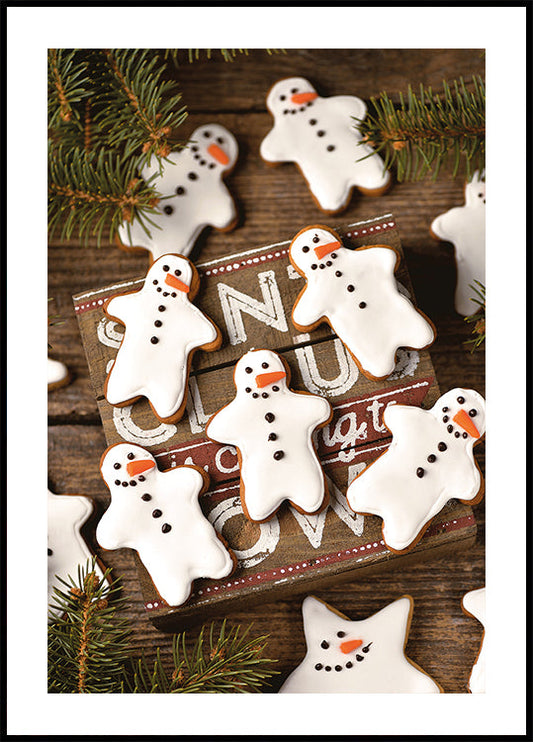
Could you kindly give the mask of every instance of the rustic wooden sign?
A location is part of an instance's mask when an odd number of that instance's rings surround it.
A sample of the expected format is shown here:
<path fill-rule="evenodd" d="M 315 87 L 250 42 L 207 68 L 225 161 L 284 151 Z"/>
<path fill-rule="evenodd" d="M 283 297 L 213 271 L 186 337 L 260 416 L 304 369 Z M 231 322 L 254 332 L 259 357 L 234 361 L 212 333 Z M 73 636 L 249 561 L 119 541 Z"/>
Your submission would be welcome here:
<path fill-rule="evenodd" d="M 389 446 L 390 434 L 383 423 L 382 412 L 391 400 L 430 408 L 440 394 L 429 352 L 400 349 L 394 372 L 384 381 L 372 381 L 364 377 L 343 345 L 326 324 L 305 335 L 297 332 L 290 321 L 291 310 L 304 281 L 288 262 L 289 241 L 265 246 L 197 265 L 202 284 L 195 302 L 219 326 L 225 339 L 219 352 L 197 354 L 193 362 L 186 415 L 176 424 L 160 423 L 145 399 L 126 407 L 114 408 L 104 399 L 104 382 L 122 337 L 123 327 L 105 316 L 102 305 L 112 295 L 141 288 L 144 278 L 138 278 L 78 294 L 73 300 L 106 438 L 109 445 L 127 440 L 151 450 L 162 470 L 187 463 L 203 467 L 209 474 L 212 488 L 200 498 L 204 513 L 236 553 L 239 567 L 227 580 L 197 580 L 190 600 L 182 607 L 170 607 L 162 601 L 141 562 L 137 560 L 145 604 L 151 620 L 159 629 L 174 630 L 210 615 L 223 615 L 232 606 L 251 600 L 267 600 L 314 589 L 333 580 L 350 579 L 405 561 L 433 556 L 451 548 L 465 548 L 475 540 L 476 527 L 471 508 L 454 500 L 440 513 L 415 549 L 406 555 L 393 554 L 382 543 L 380 518 L 354 514 L 344 497 L 349 481 Z M 286 504 L 266 523 L 252 523 L 244 516 L 239 497 L 239 470 L 236 449 L 207 440 L 204 428 L 210 416 L 234 398 L 233 371 L 235 363 L 248 349 L 268 347 L 283 355 L 291 369 L 291 387 L 326 396 L 335 410 L 330 424 L 315 433 L 318 453 L 329 482 L 330 506 L 318 515 L 306 516 Z M 397 224 L 390 213 L 371 220 L 343 226 L 331 225 L 342 237 L 346 247 L 387 243 L 402 253 Z M 414 300 L 409 277 L 403 259 L 396 275 L 399 288 Z"/>

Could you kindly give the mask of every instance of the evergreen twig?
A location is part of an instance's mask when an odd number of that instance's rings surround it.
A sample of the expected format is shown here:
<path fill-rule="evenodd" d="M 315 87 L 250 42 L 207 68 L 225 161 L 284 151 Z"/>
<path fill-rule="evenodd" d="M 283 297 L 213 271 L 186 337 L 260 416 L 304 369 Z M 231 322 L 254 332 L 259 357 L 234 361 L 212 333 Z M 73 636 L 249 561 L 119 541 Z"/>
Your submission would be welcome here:
<path fill-rule="evenodd" d="M 239 626 L 226 631 L 226 620 L 224 620 L 217 637 L 213 622 L 205 635 L 207 626 L 203 626 L 197 639 L 191 650 L 187 652 L 185 632 L 173 636 L 172 650 L 173 666 L 170 676 L 165 669 L 158 651 L 151 671 L 144 657 L 137 661 L 131 685 L 131 692 L 158 693 L 246 693 L 261 692 L 268 679 L 278 671 L 271 669 L 271 664 L 276 661 L 262 656 L 267 640 L 266 636 L 249 638 L 250 625 L 241 634 Z"/>
<path fill-rule="evenodd" d="M 477 312 L 464 318 L 467 323 L 474 323 L 474 327 L 472 331 L 474 337 L 466 342 L 467 345 L 471 345 L 471 352 L 473 352 L 481 346 L 485 340 L 486 336 L 486 290 L 484 285 L 475 279 L 477 286 L 469 285 L 477 296 L 470 299 L 478 306 Z"/>
<path fill-rule="evenodd" d="M 417 180 L 432 172 L 434 179 L 446 161 L 453 160 L 453 172 L 454 178 L 464 162 L 467 180 L 476 169 L 484 170 L 485 140 L 485 88 L 481 77 L 473 76 L 473 92 L 468 91 L 463 78 L 450 84 L 444 81 L 442 95 L 435 94 L 431 88 L 420 85 L 418 97 L 409 85 L 406 99 L 400 92 L 400 104 L 396 106 L 385 91 L 378 99 L 370 98 L 376 112 L 368 115 L 364 120 L 354 119 L 363 139 L 382 155 L 386 169 L 396 168 L 398 181 Z"/>
<path fill-rule="evenodd" d="M 123 692 L 125 679 L 125 668 L 130 656 L 130 631 L 127 621 L 118 614 L 124 603 L 123 598 L 117 596 L 120 589 L 113 585 L 109 588 L 107 571 L 101 580 L 95 572 L 95 559 L 84 567 L 79 566 L 77 583 L 69 576 L 66 581 L 58 577 L 65 589 L 55 588 L 51 606 L 53 610 L 48 630 L 48 691 L 54 693 L 100 693 Z M 61 614 L 61 618 L 56 618 L 56 612 Z"/>

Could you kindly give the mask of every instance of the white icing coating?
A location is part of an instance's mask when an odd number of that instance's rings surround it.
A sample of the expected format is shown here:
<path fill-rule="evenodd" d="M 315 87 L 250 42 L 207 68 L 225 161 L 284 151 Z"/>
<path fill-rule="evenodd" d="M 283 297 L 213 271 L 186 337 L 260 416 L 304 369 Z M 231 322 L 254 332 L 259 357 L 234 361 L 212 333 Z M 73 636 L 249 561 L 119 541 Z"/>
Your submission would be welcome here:
<path fill-rule="evenodd" d="M 48 603 L 53 602 L 54 586 L 63 591 L 67 589 L 56 577 L 66 580 L 69 576 L 77 582 L 78 566 L 85 568 L 91 561 L 93 557 L 81 534 L 80 529 L 92 513 L 93 507 L 90 499 L 81 495 L 56 495 L 48 490 Z M 61 611 L 51 607 L 49 619 L 61 616 Z M 104 578 L 103 574 L 96 563 L 95 570 L 100 579 Z"/>
<path fill-rule="evenodd" d="M 190 300 L 186 289 L 190 288 L 193 275 L 193 265 L 183 256 L 169 254 L 161 257 L 149 269 L 143 286 L 139 291 L 113 297 L 105 307 L 106 313 L 122 322 L 126 327 L 123 339 L 106 383 L 105 393 L 107 401 L 112 405 L 122 405 L 141 396 L 147 397 L 156 415 L 162 421 L 174 422 L 183 412 L 188 377 L 189 355 L 198 348 L 213 349 L 219 345 L 220 336 L 216 327 Z"/>
<path fill-rule="evenodd" d="M 222 178 L 236 165 L 238 154 L 238 144 L 232 133 L 219 124 L 212 123 L 198 127 L 193 133 L 186 148 L 171 153 L 163 163 L 161 172 L 156 158 L 142 170 L 142 177 L 150 182 L 162 196 L 155 215 L 150 215 L 150 238 L 138 222 L 121 224 L 118 231 L 121 242 L 127 247 L 142 247 L 150 252 L 153 260 L 167 253 L 190 254 L 198 237 L 205 227 L 210 226 L 220 230 L 229 230 L 237 220 L 237 213 L 234 201 Z"/>
<path fill-rule="evenodd" d="M 375 378 L 384 378 L 394 371 L 397 350 L 402 346 L 419 349 L 426 347 L 433 342 L 435 335 L 433 327 L 403 294 L 398 291 L 394 273 L 398 258 L 397 252 L 389 246 L 362 247 L 354 250 L 343 247 L 338 234 L 326 227 L 316 225 L 301 230 L 292 241 L 289 253 L 291 262 L 306 280 L 306 285 L 295 303 L 292 314 L 293 323 L 301 331 L 312 328 L 326 320 L 348 349 L 365 375 Z"/>
<path fill-rule="evenodd" d="M 486 192 L 484 174 L 480 175 L 477 171 L 465 188 L 465 205 L 460 207 L 455 207 L 435 218 L 431 225 L 431 232 L 441 240 L 448 241 L 454 245 L 457 268 L 457 280 L 454 301 L 456 311 L 465 317 L 476 313 L 478 306 L 472 299 L 476 297 L 474 289 L 476 280 L 485 285 L 485 208 Z"/>
<path fill-rule="evenodd" d="M 485 587 L 468 592 L 464 595 L 462 600 L 462 604 L 465 611 L 473 616 L 485 627 L 486 611 L 486 598 Z M 471 693 L 485 693 L 485 655 L 483 638 L 477 659 L 473 666 L 468 683 L 468 688 Z"/>
<path fill-rule="evenodd" d="M 408 660 L 404 653 L 410 621 L 412 602 L 411 597 L 405 596 L 388 605 L 377 613 L 364 620 L 352 621 L 312 595 L 303 600 L 302 609 L 307 652 L 302 662 L 289 676 L 280 689 L 280 693 L 440 693 L 440 688 L 430 677 Z"/>
<path fill-rule="evenodd" d="M 161 597 L 171 606 L 182 605 L 191 593 L 193 579 L 203 577 L 217 579 L 227 576 L 233 569 L 232 557 L 201 510 L 198 498 L 205 486 L 204 475 L 195 467 L 179 466 L 164 472 L 159 471 L 154 458 L 148 451 L 134 444 L 120 443 L 108 448 L 102 457 L 101 474 L 111 493 L 111 504 L 98 524 L 96 535 L 99 544 L 106 549 L 131 548 L 137 551 Z"/>
<path fill-rule="evenodd" d="M 241 474 L 241 493 L 244 511 L 252 521 L 263 521 L 272 515 L 285 499 L 306 513 L 313 513 L 321 508 L 326 493 L 323 473 L 313 446 L 312 433 L 316 428 L 324 425 L 332 416 L 331 405 L 323 398 L 313 394 L 293 392 L 287 385 L 286 368 L 281 357 L 271 350 L 262 349 L 250 351 L 241 357 L 235 367 L 234 380 L 237 392 L 234 400 L 212 417 L 206 428 L 206 434 L 211 440 L 236 446 L 240 452 Z M 263 383 L 268 380 L 261 375 L 276 373 L 271 383 Z"/>
<path fill-rule="evenodd" d="M 369 145 L 361 143 L 362 138 L 354 119 L 365 119 L 366 105 L 362 100 L 354 96 L 319 97 L 309 80 L 299 77 L 282 79 L 274 85 L 267 96 L 267 106 L 274 119 L 274 126 L 261 143 L 260 154 L 266 162 L 294 162 L 299 168 L 320 208 L 327 212 L 337 212 L 348 204 L 353 186 L 368 192 L 384 190 L 388 185 L 391 178 L 382 161 Z"/>
<path fill-rule="evenodd" d="M 392 434 L 392 441 L 386 452 L 364 470 L 349 486 L 347 492 L 348 503 L 355 512 L 375 514 L 383 519 L 383 538 L 388 548 L 399 551 L 409 548 L 426 525 L 452 497 L 468 502 L 475 500 L 481 491 L 482 479 L 473 455 L 473 444 L 485 433 L 485 401 L 475 390 L 456 388 L 441 396 L 432 408 L 427 410 L 412 406 L 390 403 L 383 413 L 383 421 Z"/>
<path fill-rule="evenodd" d="M 67 366 L 60 361 L 49 358 L 47 360 L 47 380 L 48 386 L 54 386 L 59 385 L 67 380 L 69 373 Z"/>

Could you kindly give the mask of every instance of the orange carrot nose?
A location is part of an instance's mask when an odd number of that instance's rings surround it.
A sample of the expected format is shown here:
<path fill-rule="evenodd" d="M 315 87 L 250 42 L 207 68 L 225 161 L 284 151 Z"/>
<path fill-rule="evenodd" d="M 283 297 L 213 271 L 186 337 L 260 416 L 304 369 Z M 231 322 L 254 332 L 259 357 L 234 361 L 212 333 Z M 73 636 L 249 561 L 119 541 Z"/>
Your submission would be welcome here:
<path fill-rule="evenodd" d="M 463 408 L 457 412 L 453 418 L 453 421 L 457 423 L 461 427 L 474 438 L 479 438 L 480 434 L 477 428 L 468 414 Z"/>
<path fill-rule="evenodd" d="M 314 251 L 316 255 L 319 260 L 332 252 L 336 249 L 340 248 L 341 246 L 340 242 L 335 241 L 330 243 L 329 243 L 315 247 Z"/>
<path fill-rule="evenodd" d="M 358 647 L 362 645 L 362 640 L 354 639 L 355 640 L 350 640 L 340 643 L 340 649 L 342 653 L 347 654 L 358 648 Z"/>
<path fill-rule="evenodd" d="M 165 283 L 174 288 L 182 292 L 187 293 L 189 292 L 190 288 L 189 286 L 178 278 L 168 272 L 165 278 Z"/>
<path fill-rule="evenodd" d="M 145 472 L 154 467 L 155 467 L 155 462 L 151 460 L 135 460 L 127 463 L 126 468 L 129 476 L 136 476 Z"/>
<path fill-rule="evenodd" d="M 269 385 L 274 383 L 280 380 L 286 376 L 285 372 L 281 371 L 276 372 L 272 372 L 260 374 L 256 376 L 255 380 L 258 388 L 262 388 Z"/>
<path fill-rule="evenodd" d="M 318 94 L 315 92 L 306 92 L 302 93 L 296 93 L 291 96 L 291 101 L 296 104 L 303 104 L 313 100 L 317 98 Z"/>
<path fill-rule="evenodd" d="M 229 162 L 229 158 L 225 151 L 216 144 L 212 143 L 208 148 L 208 153 L 218 162 L 223 165 L 227 165 Z"/>

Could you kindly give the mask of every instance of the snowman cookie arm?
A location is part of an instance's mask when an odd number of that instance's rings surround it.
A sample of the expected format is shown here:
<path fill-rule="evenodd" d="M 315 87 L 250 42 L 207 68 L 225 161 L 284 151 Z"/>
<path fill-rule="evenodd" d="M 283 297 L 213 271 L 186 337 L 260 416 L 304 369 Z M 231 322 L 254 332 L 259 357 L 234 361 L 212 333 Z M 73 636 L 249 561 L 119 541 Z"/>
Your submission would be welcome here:
<path fill-rule="evenodd" d="M 221 179 L 219 184 L 220 192 L 217 197 L 217 203 L 213 208 L 209 215 L 209 222 L 212 227 L 219 230 L 228 230 L 235 224 L 237 217 L 237 213 L 235 203 L 229 191 Z"/>
<path fill-rule="evenodd" d="M 135 304 L 135 300 L 137 292 L 133 294 L 123 294 L 114 296 L 105 303 L 104 308 L 104 312 L 109 318 L 117 320 L 124 325 L 128 322 Z"/>
<path fill-rule="evenodd" d="M 96 533 L 96 540 L 101 547 L 107 550 L 113 550 L 119 548 L 127 547 L 132 548 L 129 542 L 131 530 L 131 525 L 128 523 L 126 518 L 119 517 L 119 514 L 115 512 L 115 507 L 112 502 L 109 507 L 102 517 L 97 526 Z"/>
<path fill-rule="evenodd" d="M 293 323 L 297 329 L 303 332 L 310 330 L 320 323 L 326 314 L 326 310 L 320 297 L 317 292 L 310 290 L 308 285 L 302 290 L 295 303 L 291 314 Z"/>
<path fill-rule="evenodd" d="M 231 402 L 220 410 L 211 417 L 206 426 L 205 433 L 209 439 L 219 443 L 239 446 L 240 441 L 240 437 L 237 431 L 246 423 L 246 416 L 241 414 L 235 402 Z"/>
<path fill-rule="evenodd" d="M 383 413 L 383 421 L 393 436 L 400 435 L 405 430 L 416 429 L 419 423 L 422 425 L 425 417 L 427 416 L 428 412 L 419 408 L 408 405 L 404 405 L 396 403 L 389 403 Z"/>
<path fill-rule="evenodd" d="M 291 148 L 291 144 L 286 142 L 284 137 L 275 124 L 271 130 L 262 141 L 260 147 L 260 154 L 263 160 L 270 163 L 286 162 L 293 160 L 293 151 L 294 147 Z"/>
<path fill-rule="evenodd" d="M 436 217 L 431 224 L 430 231 L 433 236 L 442 241 L 447 241 L 453 244 L 460 226 L 461 219 L 464 212 L 464 207 L 455 207 Z"/>
<path fill-rule="evenodd" d="M 348 118 L 349 122 L 356 128 L 358 122 L 355 120 L 351 121 L 350 119 L 357 119 L 362 120 L 365 118 L 367 111 L 367 107 L 363 100 L 355 96 L 334 96 L 327 99 L 328 103 L 328 106 L 331 106 L 331 110 L 337 112 L 341 115 Z"/>

